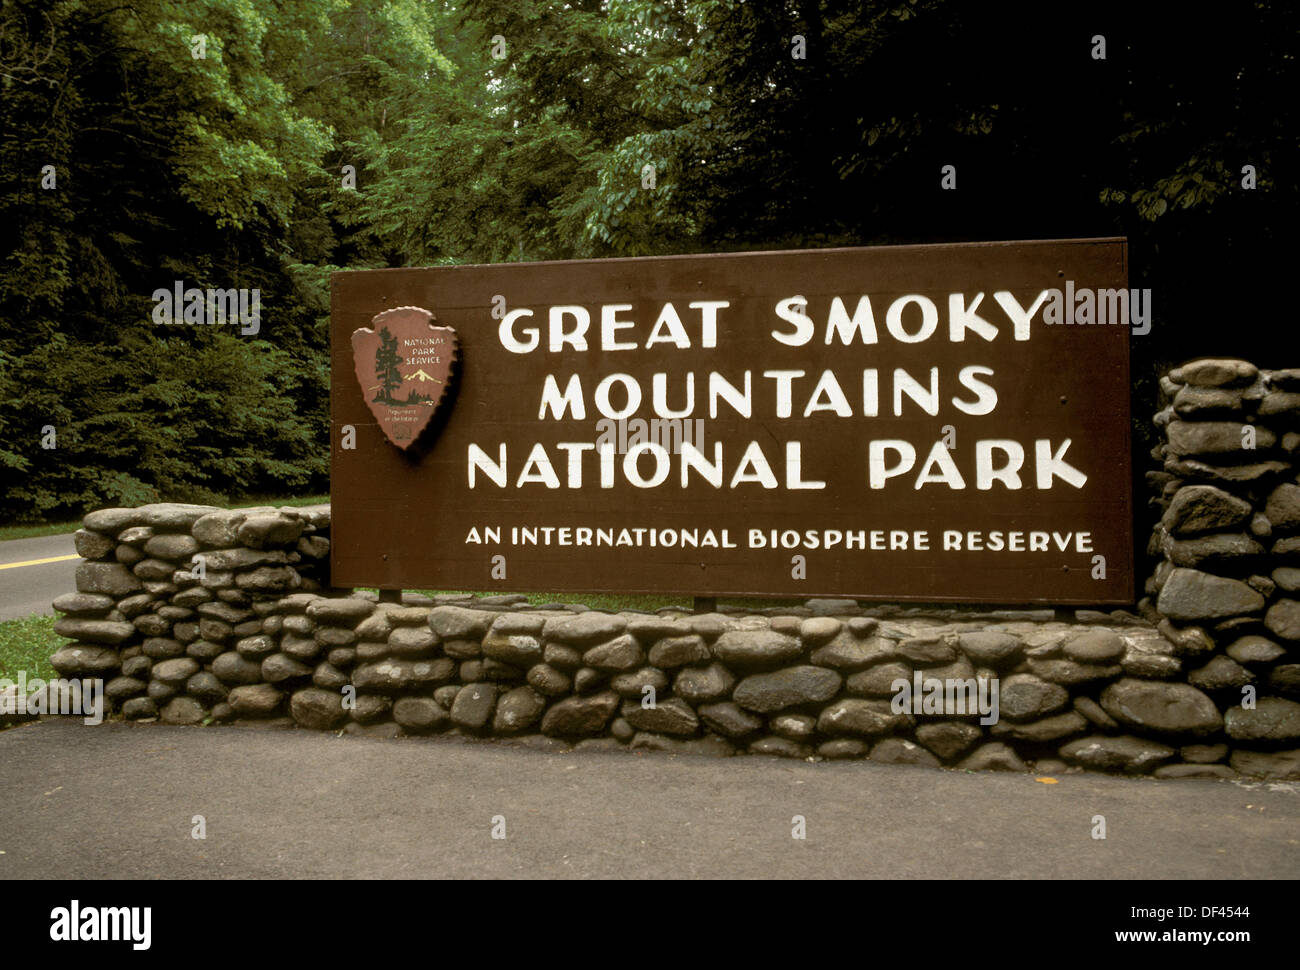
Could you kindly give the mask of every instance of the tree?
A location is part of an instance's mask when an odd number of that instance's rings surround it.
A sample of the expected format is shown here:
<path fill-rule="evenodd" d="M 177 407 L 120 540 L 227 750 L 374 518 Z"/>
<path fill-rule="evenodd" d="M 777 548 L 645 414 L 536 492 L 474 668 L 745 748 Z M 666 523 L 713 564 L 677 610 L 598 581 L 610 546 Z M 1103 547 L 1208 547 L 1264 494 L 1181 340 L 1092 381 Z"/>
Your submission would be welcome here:
<path fill-rule="evenodd" d="M 401 387 L 403 380 L 398 368 L 404 359 L 398 354 L 397 340 L 385 326 L 380 329 L 380 345 L 376 352 L 375 359 L 376 376 L 380 383 L 380 391 L 375 400 L 390 404 L 398 403 L 392 395 Z"/>
<path fill-rule="evenodd" d="M 1300 197 L 1295 99 L 1300 6 L 1260 0 L 1225 11 L 1207 35 L 1204 18 L 1108 0 L 1073 9 L 1023 0 L 973 6 L 950 0 L 618 0 L 353 0 L 5 0 L 0 22 L 0 515 L 30 519 L 73 514 L 93 505 L 164 498 L 219 501 L 238 494 L 327 487 L 329 276 L 335 269 L 885 243 L 1127 235 L 1133 285 L 1153 288 L 1156 319 L 1151 336 L 1134 340 L 1135 399 L 1145 408 L 1156 366 L 1199 353 L 1257 355 L 1276 335 Z M 264 327 L 254 339 L 203 327 L 155 327 L 149 294 L 180 279 L 188 286 L 261 289 Z M 955 165 L 958 189 L 940 190 L 940 166 Z M 57 429 L 57 448 L 42 447 L 45 426 Z M 1094 36 L 1106 37 L 1106 59 L 1094 58 Z"/>

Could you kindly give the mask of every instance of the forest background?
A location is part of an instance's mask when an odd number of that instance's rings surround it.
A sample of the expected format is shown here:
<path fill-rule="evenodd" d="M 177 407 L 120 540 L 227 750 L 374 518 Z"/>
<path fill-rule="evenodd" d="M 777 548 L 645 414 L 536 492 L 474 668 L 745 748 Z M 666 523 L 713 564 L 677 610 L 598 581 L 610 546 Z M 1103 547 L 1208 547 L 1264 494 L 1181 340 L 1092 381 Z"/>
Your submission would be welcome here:
<path fill-rule="evenodd" d="M 1135 435 L 1143 452 L 1159 367 L 1201 354 L 1238 354 L 1277 367 L 1296 344 L 1291 237 L 1296 227 L 1300 8 L 1279 1 L 1184 5 L 706 0 L 466 0 L 456 3 L 415 0 L 1 0 L 0 52 L 0 522 L 63 520 L 95 507 L 165 500 L 225 503 L 250 495 L 309 495 L 328 491 L 328 322 L 330 273 L 340 269 L 882 244 L 1127 235 L 1132 286 L 1153 290 L 1152 332 L 1133 339 Z M 186 286 L 260 289 L 261 319 L 256 335 L 228 327 L 159 327 L 153 292 L 182 280 Z M 944 166 L 954 166 L 956 188 L 943 187 Z"/>

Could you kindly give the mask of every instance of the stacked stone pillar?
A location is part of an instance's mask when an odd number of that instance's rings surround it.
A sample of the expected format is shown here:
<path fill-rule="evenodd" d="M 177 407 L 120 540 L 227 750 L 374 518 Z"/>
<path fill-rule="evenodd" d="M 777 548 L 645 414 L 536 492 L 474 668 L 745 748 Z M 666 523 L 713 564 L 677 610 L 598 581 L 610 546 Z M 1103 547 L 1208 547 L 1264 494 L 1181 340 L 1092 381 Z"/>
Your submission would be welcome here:
<path fill-rule="evenodd" d="M 1233 359 L 1201 359 L 1172 370 L 1161 382 L 1163 408 L 1154 418 L 1164 437 L 1154 454 L 1163 468 L 1147 475 L 1156 492 L 1152 502 L 1160 517 L 1147 550 L 1154 563 L 1143 606 L 1165 636 L 1178 647 L 1189 685 L 1211 697 L 1223 714 L 1225 742 L 1232 746 L 1237 766 L 1300 766 L 1300 648 L 1300 370 L 1261 370 L 1250 362 Z"/>
<path fill-rule="evenodd" d="M 328 583 L 329 507 L 227 510 L 195 505 L 156 504 L 135 508 L 104 509 L 88 514 L 74 541 L 83 561 L 76 574 L 77 592 L 57 597 L 52 606 L 65 615 L 55 624 L 55 632 L 74 641 L 51 656 L 51 665 L 66 678 L 104 677 L 109 701 L 132 719 L 164 714 L 167 720 L 184 724 L 203 720 L 228 692 L 230 681 L 221 677 L 222 670 L 234 670 L 236 658 L 251 662 L 265 645 L 263 615 L 267 607 L 293 591 L 318 591 Z M 240 666 L 236 675 L 248 679 L 250 666 Z"/>

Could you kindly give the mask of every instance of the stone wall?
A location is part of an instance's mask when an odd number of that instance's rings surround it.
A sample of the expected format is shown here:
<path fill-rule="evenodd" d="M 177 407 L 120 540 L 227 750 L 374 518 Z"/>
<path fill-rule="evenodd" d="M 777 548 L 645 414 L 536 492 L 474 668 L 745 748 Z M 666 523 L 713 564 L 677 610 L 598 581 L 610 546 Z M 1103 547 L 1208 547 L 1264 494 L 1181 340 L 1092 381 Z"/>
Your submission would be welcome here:
<path fill-rule="evenodd" d="M 210 706 L 225 695 L 229 686 L 213 670 L 231 643 L 263 632 L 264 620 L 253 608 L 266 609 L 288 593 L 322 591 L 328 584 L 329 506 L 231 511 L 206 506 L 157 504 L 134 508 L 110 508 L 89 513 L 74 538 L 77 552 L 84 558 L 76 573 L 76 590 L 54 599 L 53 609 L 65 615 L 55 623 L 55 632 L 74 641 L 50 656 L 51 665 L 65 678 L 106 677 L 111 706 L 131 717 L 151 716 L 177 695 L 187 695 Z M 166 672 L 192 669 L 192 675 L 173 683 Z"/>
<path fill-rule="evenodd" d="M 516 739 L 538 746 L 844 758 L 980 769 L 1063 771 L 1072 766 L 1174 777 L 1300 777 L 1300 663 L 1300 487 L 1296 486 L 1300 371 L 1261 372 L 1241 361 L 1199 361 L 1175 371 L 1161 383 L 1170 403 L 1155 419 L 1164 432 L 1151 511 L 1161 517 L 1149 546 L 1151 577 L 1137 612 L 924 610 L 824 600 L 741 614 L 694 614 L 686 608 L 612 614 L 564 604 L 530 606 L 523 597 L 403 596 L 401 603 L 327 587 L 329 508 L 227 511 L 197 506 L 159 505 L 91 512 L 78 536 L 78 591 L 56 599 L 59 633 L 77 640 L 50 659 L 65 677 L 103 677 L 112 706 L 126 717 L 184 724 L 245 721 L 379 735 L 448 733 Z M 978 711 L 895 710 L 896 681 L 922 679 L 998 686 L 999 719 L 982 725 Z"/>
<path fill-rule="evenodd" d="M 1245 748 L 1296 748 L 1300 737 L 1300 523 L 1300 370 L 1261 370 L 1245 360 L 1201 359 L 1172 370 L 1161 382 L 1162 409 L 1154 418 L 1164 437 L 1152 456 L 1164 465 L 1147 476 L 1154 489 L 1152 504 L 1158 516 L 1147 551 L 1153 566 L 1141 610 L 1179 650 L 1189 684 L 1212 698 L 1223 713 L 1225 742 Z M 1295 751 L 1272 760 L 1300 760 Z"/>

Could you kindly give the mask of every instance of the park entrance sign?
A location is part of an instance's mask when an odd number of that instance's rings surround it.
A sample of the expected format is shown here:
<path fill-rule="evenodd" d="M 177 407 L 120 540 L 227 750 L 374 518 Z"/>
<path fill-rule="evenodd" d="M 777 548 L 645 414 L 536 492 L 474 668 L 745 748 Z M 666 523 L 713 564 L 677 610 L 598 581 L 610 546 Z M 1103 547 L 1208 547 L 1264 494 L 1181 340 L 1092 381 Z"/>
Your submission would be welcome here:
<path fill-rule="evenodd" d="M 1130 466 L 1127 253 L 1123 239 L 1100 239 L 817 250 L 362 271 L 335 274 L 332 307 L 332 576 L 336 585 L 415 589 L 658 592 L 698 595 L 842 596 L 888 600 L 1073 604 L 1132 603 L 1134 593 Z"/>

